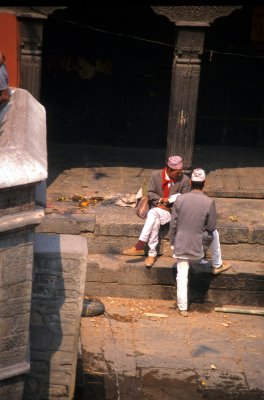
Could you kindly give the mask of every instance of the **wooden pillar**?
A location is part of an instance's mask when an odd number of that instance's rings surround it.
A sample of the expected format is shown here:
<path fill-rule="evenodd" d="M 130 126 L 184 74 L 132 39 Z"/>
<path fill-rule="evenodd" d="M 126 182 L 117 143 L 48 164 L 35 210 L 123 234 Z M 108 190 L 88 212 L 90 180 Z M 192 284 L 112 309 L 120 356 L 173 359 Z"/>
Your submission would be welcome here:
<path fill-rule="evenodd" d="M 167 141 L 166 157 L 173 155 L 182 155 L 184 163 L 184 169 L 190 169 L 192 165 L 193 152 L 195 135 L 196 117 L 199 84 L 200 78 L 200 57 L 203 53 L 203 47 L 205 32 L 205 28 L 209 26 L 216 18 L 228 15 L 236 9 L 242 8 L 240 6 L 153 6 L 152 9 L 157 13 L 165 16 L 177 26 L 177 37 L 175 47 L 175 51 L 172 68 L 171 90 L 170 99 L 168 124 Z"/>
<path fill-rule="evenodd" d="M 40 100 L 41 76 L 42 45 L 42 41 L 43 21 L 40 19 L 38 19 L 19 17 L 20 24 L 21 46 L 21 82 L 20 87 L 27 90 L 38 100 Z"/>
<path fill-rule="evenodd" d="M 0 24 L 4 21 L 6 25 L 1 28 L 5 35 L 2 40 L 0 26 L 0 41 L 3 51 L 11 41 L 16 40 L 16 54 L 7 59 L 7 65 L 10 76 L 10 86 L 17 86 L 27 90 L 38 100 L 40 100 L 41 80 L 42 48 L 43 23 L 52 13 L 58 9 L 64 9 L 68 7 L 60 6 L 56 7 L 52 6 L 45 7 L 33 6 L 14 6 L 0 6 Z M 9 68 L 8 62 L 16 62 L 19 69 L 17 73 L 15 82 L 12 73 L 13 69 Z M 11 46 L 9 45 L 6 51 L 6 55 L 11 54 Z M 13 21 L 18 28 L 16 33 L 11 23 Z M 4 13 L 4 17 L 1 19 L 1 13 Z"/>
<path fill-rule="evenodd" d="M 199 29 L 195 28 L 184 27 L 179 29 L 176 45 L 172 69 L 171 92 L 170 99 L 167 140 L 167 146 L 166 157 L 176 154 L 182 155 L 185 169 L 189 169 L 192 163 L 195 129 L 198 92 L 200 77 L 200 56 L 203 52 L 204 32 L 203 28 Z"/>

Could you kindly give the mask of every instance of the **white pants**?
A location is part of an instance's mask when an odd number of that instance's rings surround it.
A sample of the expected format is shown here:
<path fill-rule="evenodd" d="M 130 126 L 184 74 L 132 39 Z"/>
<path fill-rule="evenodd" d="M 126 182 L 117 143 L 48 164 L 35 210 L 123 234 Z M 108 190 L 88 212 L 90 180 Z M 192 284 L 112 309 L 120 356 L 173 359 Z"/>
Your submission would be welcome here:
<path fill-rule="evenodd" d="M 159 234 L 160 226 L 170 222 L 171 218 L 170 212 L 162 209 L 158 207 L 156 207 L 149 210 L 144 226 L 140 235 L 139 240 L 143 241 L 148 243 L 149 249 L 148 255 L 155 257 L 157 254 L 156 248 L 158 244 L 159 238 Z"/>
<path fill-rule="evenodd" d="M 181 259 L 177 259 L 177 279 L 176 277 L 177 283 L 177 305 L 179 310 L 187 310 L 188 306 L 188 281 L 189 261 L 187 260 Z"/>
<path fill-rule="evenodd" d="M 187 310 L 188 306 L 188 281 L 189 261 L 193 261 L 191 260 L 177 258 L 177 304 L 179 310 Z M 222 265 L 221 249 L 220 247 L 219 234 L 217 230 L 213 230 L 213 240 L 209 248 L 212 254 L 212 266 L 217 268 Z"/>
<path fill-rule="evenodd" d="M 216 228 L 213 232 L 213 240 L 210 246 L 209 247 L 210 252 L 211 250 L 212 260 L 212 266 L 218 268 L 216 267 L 220 267 L 222 264 L 221 250 L 220 245 L 219 234 Z"/>

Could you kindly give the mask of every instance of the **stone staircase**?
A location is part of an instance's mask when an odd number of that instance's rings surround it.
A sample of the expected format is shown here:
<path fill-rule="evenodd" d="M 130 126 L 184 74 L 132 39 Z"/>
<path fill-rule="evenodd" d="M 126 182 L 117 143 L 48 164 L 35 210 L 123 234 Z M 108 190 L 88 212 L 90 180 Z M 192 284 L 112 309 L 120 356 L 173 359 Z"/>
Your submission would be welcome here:
<path fill-rule="evenodd" d="M 133 208 L 115 206 L 112 200 L 108 200 L 82 214 L 64 214 L 52 213 L 47 215 L 41 225 L 37 228 L 37 232 L 54 233 L 65 233 L 85 237 L 88 244 L 88 258 L 85 295 L 89 297 L 111 296 L 143 298 L 170 299 L 176 298 L 175 280 L 176 272 L 175 260 L 171 256 L 168 234 L 168 226 L 163 227 L 161 231 L 161 242 L 159 250 L 160 256 L 154 266 L 149 269 L 144 266 L 144 257 L 129 257 L 121 255 L 123 249 L 135 244 L 143 225 L 144 221 L 137 217 Z M 232 260 L 232 269 L 215 277 L 211 272 L 210 253 L 207 254 L 208 263 L 203 265 L 193 264 L 190 271 L 189 288 L 190 303 L 210 303 L 214 305 L 235 304 L 258 306 L 264 306 L 264 225 L 258 221 L 259 213 L 263 214 L 263 205 L 261 200 L 255 200 L 254 204 L 247 200 L 233 202 L 229 199 L 221 199 L 221 204 L 217 198 L 218 224 L 223 259 Z"/>

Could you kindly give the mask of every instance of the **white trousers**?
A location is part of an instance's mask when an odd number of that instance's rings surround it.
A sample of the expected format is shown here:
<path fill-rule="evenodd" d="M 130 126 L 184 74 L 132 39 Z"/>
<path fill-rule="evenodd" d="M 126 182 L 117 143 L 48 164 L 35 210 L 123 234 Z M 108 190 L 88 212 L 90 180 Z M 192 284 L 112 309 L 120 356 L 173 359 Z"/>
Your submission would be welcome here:
<path fill-rule="evenodd" d="M 220 267 L 222 264 L 221 250 L 220 243 L 219 234 L 217 229 L 216 228 L 213 232 L 213 240 L 210 246 L 209 247 L 210 252 L 211 250 L 212 260 L 212 266 L 218 268 L 216 267 Z"/>
<path fill-rule="evenodd" d="M 177 284 L 177 305 L 180 310 L 188 310 L 188 281 L 189 261 L 193 261 L 191 260 L 177 258 L 177 279 L 176 277 Z M 213 230 L 213 240 L 209 248 L 211 252 L 212 256 L 212 266 L 217 268 L 221 266 L 222 264 L 221 250 L 220 245 L 219 234 L 217 230 Z"/>
<path fill-rule="evenodd" d="M 177 279 L 176 277 L 177 285 L 177 305 L 179 310 L 187 310 L 188 306 L 188 281 L 189 261 L 187 260 L 181 259 L 177 259 Z"/>
<path fill-rule="evenodd" d="M 149 249 L 148 255 L 154 257 L 158 254 L 156 248 L 158 244 L 159 238 L 159 234 L 160 226 L 170 222 L 171 218 L 170 212 L 162 209 L 158 207 L 156 207 L 149 210 L 145 223 L 140 235 L 139 240 L 143 241 L 148 243 Z"/>

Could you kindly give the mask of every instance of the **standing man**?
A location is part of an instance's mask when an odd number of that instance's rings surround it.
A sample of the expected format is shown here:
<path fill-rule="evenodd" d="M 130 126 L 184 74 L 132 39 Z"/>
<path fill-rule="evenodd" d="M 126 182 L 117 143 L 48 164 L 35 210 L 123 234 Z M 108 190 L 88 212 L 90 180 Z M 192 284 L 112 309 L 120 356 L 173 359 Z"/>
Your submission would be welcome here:
<path fill-rule="evenodd" d="M 216 212 L 215 201 L 203 193 L 205 181 L 205 171 L 199 168 L 193 171 L 191 178 L 191 192 L 178 197 L 173 206 L 170 227 L 170 242 L 172 246 L 175 258 L 177 258 L 177 304 L 180 315 L 188 317 L 188 280 L 189 262 L 193 260 L 201 260 L 204 256 L 204 249 L 209 246 L 212 254 L 212 260 L 213 274 L 217 274 L 230 268 L 231 264 L 227 262 L 222 262 L 220 245 L 218 232 L 216 228 Z"/>
<path fill-rule="evenodd" d="M 0 109 L 9 101 L 11 94 L 9 87 L 8 80 L 8 75 L 5 64 L 5 57 L 2 52 L 1 50 L 0 53 Z"/>
<path fill-rule="evenodd" d="M 171 208 L 178 194 L 186 193 L 190 191 L 190 185 L 188 176 L 183 173 L 183 167 L 182 158 L 178 155 L 169 157 L 165 166 L 162 170 L 159 170 L 152 173 L 148 186 L 148 196 L 150 207 L 145 223 L 136 245 L 123 251 L 122 255 L 137 256 L 141 256 L 145 254 L 144 249 L 145 243 L 148 243 L 149 249 L 148 256 L 145 261 L 145 267 L 152 267 L 157 258 L 157 247 L 159 239 L 159 234 L 160 226 L 170 222 L 171 218 Z"/>

